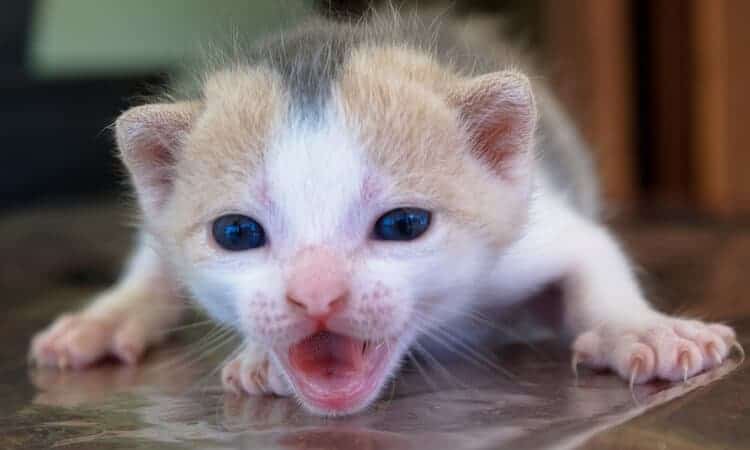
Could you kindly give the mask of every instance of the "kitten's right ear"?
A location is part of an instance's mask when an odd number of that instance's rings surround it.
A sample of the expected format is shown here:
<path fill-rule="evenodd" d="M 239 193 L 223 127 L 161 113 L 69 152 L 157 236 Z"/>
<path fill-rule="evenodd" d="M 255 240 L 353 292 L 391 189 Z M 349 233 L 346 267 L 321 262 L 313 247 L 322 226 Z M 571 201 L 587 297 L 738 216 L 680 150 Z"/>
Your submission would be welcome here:
<path fill-rule="evenodd" d="M 174 179 L 174 167 L 186 136 L 199 112 L 199 105 L 194 102 L 179 102 L 171 104 L 151 104 L 132 108 L 122 114 L 115 122 L 115 133 L 121 159 L 127 168 L 135 186 L 141 206 L 146 214 L 150 214 L 158 210 L 164 203 L 171 191 Z"/>
<path fill-rule="evenodd" d="M 527 77 L 515 71 L 509 70 L 482 75 L 464 82 L 451 93 L 449 101 L 459 109 L 460 116 L 470 134 L 473 153 L 497 173 L 509 179 L 521 177 L 528 178 L 529 169 L 533 159 L 532 144 L 537 121 L 537 112 L 530 82 Z"/>

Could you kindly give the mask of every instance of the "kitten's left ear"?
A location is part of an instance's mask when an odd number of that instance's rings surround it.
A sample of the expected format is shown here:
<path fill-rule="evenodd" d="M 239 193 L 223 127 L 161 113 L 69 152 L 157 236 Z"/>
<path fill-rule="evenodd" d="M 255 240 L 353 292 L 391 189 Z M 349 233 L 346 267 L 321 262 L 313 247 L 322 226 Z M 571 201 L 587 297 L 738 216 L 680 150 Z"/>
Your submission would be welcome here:
<path fill-rule="evenodd" d="M 115 123 L 115 132 L 121 159 L 129 171 L 138 194 L 139 202 L 147 215 L 158 211 L 170 194 L 174 179 L 174 167 L 184 144 L 185 138 L 199 112 L 199 104 L 194 102 L 179 102 L 171 104 L 153 104 L 134 107 L 122 114 Z"/>
<path fill-rule="evenodd" d="M 500 175 L 512 179 L 528 172 L 533 157 L 532 152 L 533 139 L 537 120 L 537 112 L 530 82 L 524 75 L 513 71 L 505 71 L 487 74 L 464 82 L 454 89 L 449 96 L 449 103 L 459 109 L 460 119 L 469 133 L 473 153 Z"/>

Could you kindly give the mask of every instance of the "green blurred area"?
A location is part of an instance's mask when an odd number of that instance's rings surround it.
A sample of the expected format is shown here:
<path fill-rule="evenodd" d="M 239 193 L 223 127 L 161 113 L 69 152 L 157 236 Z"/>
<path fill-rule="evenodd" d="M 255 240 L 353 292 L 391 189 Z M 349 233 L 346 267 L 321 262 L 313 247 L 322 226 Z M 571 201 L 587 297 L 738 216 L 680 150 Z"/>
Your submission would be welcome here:
<path fill-rule="evenodd" d="M 38 78 L 50 78 L 147 73 L 167 69 L 193 55 L 211 40 L 227 41 L 236 31 L 244 39 L 251 39 L 290 24 L 311 13 L 313 6 L 312 0 L 94 0 L 38 0 L 35 6 L 28 52 L 28 61 L 31 74 Z"/>

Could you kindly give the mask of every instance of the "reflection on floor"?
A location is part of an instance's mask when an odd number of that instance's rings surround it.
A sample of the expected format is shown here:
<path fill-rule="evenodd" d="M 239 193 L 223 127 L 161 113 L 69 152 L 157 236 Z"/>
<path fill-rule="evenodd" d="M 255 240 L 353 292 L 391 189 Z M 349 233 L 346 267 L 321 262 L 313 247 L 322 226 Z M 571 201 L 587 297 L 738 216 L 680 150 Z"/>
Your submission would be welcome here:
<path fill-rule="evenodd" d="M 0 350 L 0 399 L 0 448 L 19 449 L 73 448 L 78 449 L 132 448 L 149 449 L 192 448 L 374 449 L 595 448 L 747 448 L 750 440 L 750 372 L 734 358 L 715 370 L 679 384 L 660 383 L 637 387 L 634 392 L 614 376 L 586 372 L 574 378 L 565 349 L 551 342 L 507 345 L 497 352 L 497 363 L 509 373 L 483 365 L 448 361 L 440 368 L 425 360 L 408 366 L 379 403 L 366 413 L 349 418 L 327 419 L 308 416 L 292 400 L 268 398 L 237 399 L 219 392 L 216 371 L 222 352 L 209 353 L 195 341 L 211 332 L 211 326 L 188 328 L 166 347 L 151 353 L 142 367 L 129 369 L 108 363 L 86 372 L 62 373 L 52 370 L 28 370 L 24 358 L 29 335 L 62 309 L 67 309 L 112 279 L 127 247 L 128 233 L 117 226 L 119 214 L 103 207 L 32 212 L 0 221 L 0 277 L 7 314 L 0 331 L 5 344 Z M 750 254 L 750 230 L 693 225 L 644 224 L 621 227 L 627 243 L 651 274 L 646 278 L 664 309 L 685 311 L 717 319 L 733 319 L 745 347 L 750 349 L 750 319 L 743 291 Z"/>

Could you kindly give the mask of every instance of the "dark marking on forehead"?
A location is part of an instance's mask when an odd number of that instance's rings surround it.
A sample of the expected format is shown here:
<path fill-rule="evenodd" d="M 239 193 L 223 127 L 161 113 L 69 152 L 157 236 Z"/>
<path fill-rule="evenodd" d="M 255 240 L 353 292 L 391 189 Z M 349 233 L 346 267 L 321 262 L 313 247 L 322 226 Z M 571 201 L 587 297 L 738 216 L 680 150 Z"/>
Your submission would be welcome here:
<path fill-rule="evenodd" d="M 256 66 L 263 65 L 278 74 L 290 99 L 290 118 L 315 123 L 319 121 L 330 97 L 333 85 L 337 82 L 352 53 L 364 46 L 384 46 L 409 47 L 433 55 L 448 67 L 458 67 L 464 70 L 474 70 L 482 68 L 481 59 L 455 48 L 455 39 L 439 39 L 442 35 L 432 26 L 438 24 L 424 24 L 414 18 L 400 20 L 397 15 L 387 15 L 362 22 L 339 22 L 314 19 L 290 32 L 282 32 L 253 47 L 235 48 L 227 61 L 220 61 L 219 64 Z"/>
<path fill-rule="evenodd" d="M 311 25 L 294 33 L 282 35 L 259 50 L 259 59 L 280 75 L 291 99 L 290 107 L 295 118 L 315 123 L 320 117 L 327 101 L 330 97 L 332 86 L 344 66 L 351 51 L 365 39 L 352 26 L 333 26 L 321 24 Z"/>

